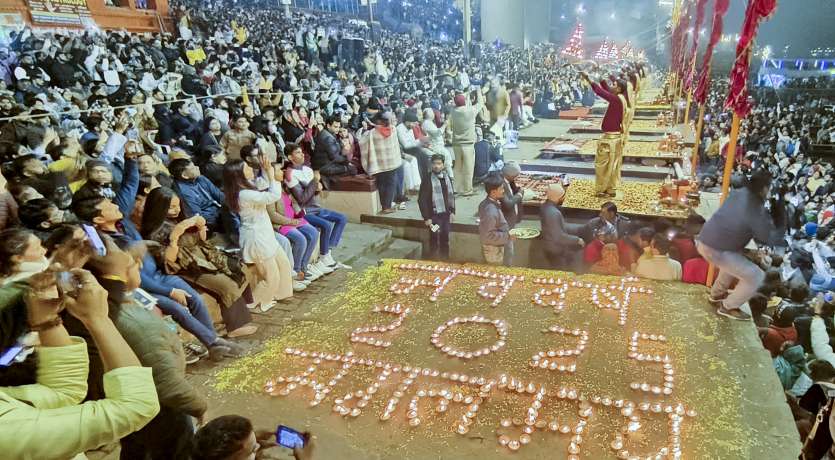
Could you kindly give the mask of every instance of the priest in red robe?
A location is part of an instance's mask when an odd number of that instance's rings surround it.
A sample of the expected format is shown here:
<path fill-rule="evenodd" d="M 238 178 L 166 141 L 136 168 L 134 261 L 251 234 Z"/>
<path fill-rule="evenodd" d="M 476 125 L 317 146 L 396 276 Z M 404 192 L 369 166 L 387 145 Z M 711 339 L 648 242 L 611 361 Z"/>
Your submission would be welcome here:
<path fill-rule="evenodd" d="M 582 78 L 590 85 L 595 93 L 608 102 L 608 107 L 603 119 L 601 128 L 603 133 L 598 143 L 595 161 L 595 188 L 597 197 L 615 197 L 620 178 L 623 150 L 623 144 L 625 129 L 626 112 L 628 105 L 626 98 L 626 83 L 622 80 L 616 80 L 611 89 L 605 79 L 598 83 L 592 82 L 587 74 L 581 73 Z"/>

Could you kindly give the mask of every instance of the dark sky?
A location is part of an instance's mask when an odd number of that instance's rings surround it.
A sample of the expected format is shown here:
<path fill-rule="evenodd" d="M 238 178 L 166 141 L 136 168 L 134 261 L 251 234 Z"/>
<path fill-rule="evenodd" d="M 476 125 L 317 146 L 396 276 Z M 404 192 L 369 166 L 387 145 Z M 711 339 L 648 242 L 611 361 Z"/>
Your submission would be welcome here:
<path fill-rule="evenodd" d="M 808 49 L 820 46 L 825 46 L 835 47 L 835 0 L 779 0 L 777 11 L 769 21 L 762 23 L 757 41 L 759 46 L 770 45 L 777 51 L 781 49 L 786 45 L 792 45 L 788 57 L 804 57 Z M 739 32 L 747 3 L 747 0 L 731 0 L 731 5 L 726 22 L 726 31 Z"/>
<path fill-rule="evenodd" d="M 567 36 L 577 19 L 577 6 L 582 4 L 585 12 L 580 17 L 586 28 L 588 38 L 607 36 L 620 40 L 637 35 L 645 41 L 654 41 L 654 33 L 644 31 L 653 29 L 659 0 L 554 0 L 554 13 L 555 39 L 563 34 Z M 771 45 L 775 52 L 780 52 L 785 45 L 792 45 L 789 54 L 793 57 L 804 57 L 809 49 L 820 46 L 835 46 L 835 0 L 778 0 L 778 8 L 775 14 L 769 21 L 762 23 L 757 41 L 758 46 Z M 748 0 L 731 0 L 731 7 L 726 17 L 724 30 L 726 34 L 734 34 L 739 32 Z M 709 28 L 714 0 L 709 0 L 705 25 Z M 614 11 L 615 19 L 610 18 Z"/>

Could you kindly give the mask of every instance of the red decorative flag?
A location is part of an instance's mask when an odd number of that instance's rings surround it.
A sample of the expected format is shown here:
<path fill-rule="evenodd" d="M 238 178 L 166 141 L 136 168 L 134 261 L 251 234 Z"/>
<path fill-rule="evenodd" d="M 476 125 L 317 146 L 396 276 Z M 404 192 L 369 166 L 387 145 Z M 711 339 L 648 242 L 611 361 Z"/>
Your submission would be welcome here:
<path fill-rule="evenodd" d="M 729 93 L 725 103 L 726 108 L 733 108 L 734 112 L 741 118 L 746 117 L 752 108 L 748 100 L 748 94 L 747 81 L 750 69 L 750 60 L 752 53 L 754 41 L 760 22 L 771 15 L 777 7 L 777 0 L 749 0 L 748 6 L 737 46 L 736 59 L 731 71 Z"/>
<path fill-rule="evenodd" d="M 708 0 L 697 0 L 696 9 L 696 20 L 693 32 L 692 49 L 690 57 L 686 62 L 684 87 L 686 92 L 689 93 L 693 90 L 693 82 L 695 70 L 695 64 L 697 57 L 702 24 L 704 23 L 705 10 Z"/>
<path fill-rule="evenodd" d="M 674 55 L 673 69 L 681 80 L 684 75 L 684 62 L 686 50 L 686 45 L 687 29 L 690 23 L 690 8 L 692 4 L 688 3 L 686 10 L 681 13 L 676 31 L 673 36 L 674 40 L 673 57 Z"/>
<path fill-rule="evenodd" d="M 704 56 L 700 75 L 697 87 L 694 94 L 694 98 L 697 104 L 704 104 L 706 101 L 706 95 L 710 80 L 710 64 L 715 46 L 720 40 L 723 30 L 723 18 L 729 8 L 730 0 L 715 0 L 711 36 Z"/>
<path fill-rule="evenodd" d="M 683 22 L 685 15 L 681 14 L 677 23 L 672 26 L 674 27 L 671 38 L 671 72 L 678 72 L 678 67 L 680 48 L 679 46 L 683 32 Z"/>

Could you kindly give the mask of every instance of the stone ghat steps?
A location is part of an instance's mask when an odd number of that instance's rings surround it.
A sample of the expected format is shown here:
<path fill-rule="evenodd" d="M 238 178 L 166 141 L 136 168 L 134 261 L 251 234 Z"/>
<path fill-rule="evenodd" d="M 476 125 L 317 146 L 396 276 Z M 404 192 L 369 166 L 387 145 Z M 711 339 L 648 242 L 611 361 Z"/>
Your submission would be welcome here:
<path fill-rule="evenodd" d="M 334 249 L 334 257 L 341 262 L 352 267 L 357 270 L 377 264 L 379 260 L 396 258 L 407 259 L 419 259 L 422 252 L 422 247 L 420 243 L 393 237 L 393 230 L 387 227 L 374 225 L 348 223 L 345 229 L 342 242 L 338 248 Z"/>

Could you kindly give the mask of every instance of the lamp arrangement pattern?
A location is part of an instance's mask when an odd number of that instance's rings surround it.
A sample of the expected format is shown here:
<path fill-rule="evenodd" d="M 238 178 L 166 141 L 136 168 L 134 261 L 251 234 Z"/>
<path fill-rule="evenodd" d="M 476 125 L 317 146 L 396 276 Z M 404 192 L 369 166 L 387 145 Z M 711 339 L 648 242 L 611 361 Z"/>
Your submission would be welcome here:
<path fill-rule="evenodd" d="M 471 317 L 456 317 L 448 321 L 437 328 L 430 338 L 430 342 L 443 353 L 449 356 L 464 359 L 471 359 L 489 355 L 490 353 L 497 352 L 506 345 L 508 330 L 506 323 L 501 320 L 491 320 L 477 314 Z M 498 340 L 492 345 L 472 352 L 459 350 L 446 344 L 442 341 L 441 337 L 446 330 L 453 326 L 466 323 L 485 324 L 493 326 L 498 334 Z"/>
<path fill-rule="evenodd" d="M 385 313 L 397 315 L 397 319 L 388 325 L 384 326 L 368 326 L 358 328 L 351 332 L 350 337 L 350 341 L 354 343 L 363 343 L 372 346 L 383 348 L 387 348 L 391 346 L 391 342 L 365 335 L 369 333 L 384 333 L 392 331 L 400 327 L 404 320 L 411 310 L 407 307 L 403 307 L 399 304 L 392 306 L 375 307 L 371 310 L 376 313 Z"/>
<path fill-rule="evenodd" d="M 558 326 L 552 326 L 543 332 L 555 333 L 567 336 L 577 337 L 578 341 L 576 347 L 572 349 L 565 349 L 541 351 L 531 358 L 530 366 L 554 371 L 567 372 L 575 372 L 577 366 L 575 360 L 583 351 L 589 339 L 588 332 L 577 329 L 571 330 Z M 571 361 L 568 365 L 559 361 Z"/>
<path fill-rule="evenodd" d="M 402 402 L 406 399 L 405 422 L 414 429 L 424 421 L 448 412 L 452 404 L 462 407 L 463 413 L 455 416 L 453 431 L 465 436 L 477 419 L 480 409 L 496 398 L 513 395 L 532 398 L 522 414 L 501 417 L 495 430 L 498 445 L 513 453 L 534 442 L 532 434 L 538 431 L 569 437 L 566 459 L 580 460 L 591 419 L 598 413 L 622 417 L 623 423 L 607 435 L 608 447 L 618 459 L 677 459 L 682 457 L 681 432 L 684 420 L 697 415 L 694 409 L 666 400 L 674 392 L 675 376 L 671 358 L 666 354 L 644 351 L 639 346 L 643 340 L 653 347 L 665 346 L 666 336 L 636 331 L 629 336 L 625 357 L 638 362 L 662 366 L 664 383 L 631 382 L 630 387 L 636 395 L 633 399 L 619 398 L 566 386 L 554 386 L 520 379 L 506 372 L 494 377 L 445 371 L 431 367 L 419 367 L 387 360 L 357 356 L 353 352 L 333 353 L 288 347 L 284 354 L 306 363 L 307 367 L 295 374 L 273 377 L 266 382 L 264 390 L 268 395 L 285 396 L 303 391 L 311 406 L 317 406 L 330 396 L 335 386 L 351 373 L 364 369 L 376 373 L 372 383 L 333 399 L 332 412 L 347 418 L 360 417 L 374 399 L 386 395 L 388 400 L 379 416 L 381 423 L 394 419 Z M 446 356 L 466 361 L 485 357 L 506 347 L 509 331 L 508 321 L 476 315 L 454 317 L 435 329 L 429 338 L 430 343 Z M 619 284 L 603 285 L 550 278 L 531 279 L 533 285 L 546 285 L 531 298 L 534 305 L 552 307 L 558 316 L 565 308 L 565 295 L 570 288 L 589 290 L 591 303 L 600 309 L 618 311 L 618 325 L 626 326 L 630 299 L 637 294 L 652 294 L 652 290 L 638 285 L 636 278 L 623 278 Z M 502 298 L 517 281 L 524 281 L 524 277 L 502 275 L 470 268 L 420 264 L 399 264 L 394 268 L 436 277 L 433 282 L 403 277 L 389 290 L 397 295 L 404 295 L 421 286 L 434 287 L 429 299 L 435 301 L 453 278 L 464 275 L 488 280 L 477 289 L 478 295 L 493 302 Z M 531 367 L 570 373 L 577 371 L 577 359 L 589 344 L 589 331 L 553 325 L 541 332 L 577 338 L 575 347 L 537 352 L 528 363 Z M 397 320 L 386 326 L 362 326 L 349 334 L 352 343 L 380 348 L 391 346 L 391 341 L 365 335 L 392 332 L 400 328 L 412 309 L 399 302 L 392 306 L 376 307 L 373 312 L 397 315 Z M 499 338 L 491 346 L 467 351 L 446 344 L 443 338 L 448 329 L 471 323 L 494 328 Z M 666 419 L 667 431 L 663 445 L 649 452 L 637 453 L 648 448 L 632 446 L 643 437 L 650 418 Z M 576 420 L 569 420 L 562 411 L 559 416 L 548 416 L 556 405 L 570 407 L 569 415 L 576 412 Z"/>
<path fill-rule="evenodd" d="M 566 45 L 562 50 L 563 55 L 579 59 L 583 59 L 584 55 L 584 47 L 583 42 L 584 28 L 582 24 L 578 22 L 575 27 Z"/>

